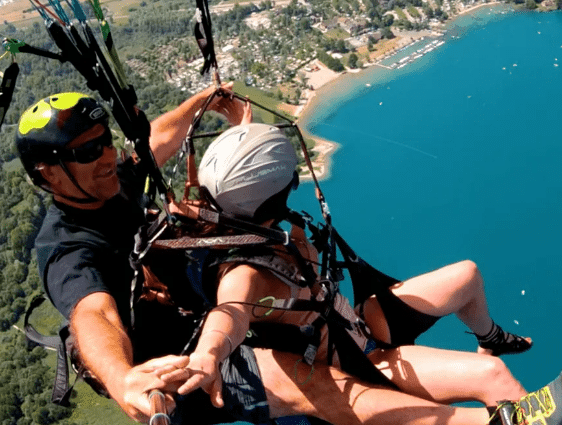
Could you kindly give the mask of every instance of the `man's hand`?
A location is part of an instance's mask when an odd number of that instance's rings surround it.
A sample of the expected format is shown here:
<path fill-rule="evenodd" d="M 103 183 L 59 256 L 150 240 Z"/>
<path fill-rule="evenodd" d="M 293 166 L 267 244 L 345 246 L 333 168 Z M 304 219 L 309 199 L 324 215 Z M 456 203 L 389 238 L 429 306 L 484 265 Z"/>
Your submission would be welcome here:
<path fill-rule="evenodd" d="M 248 102 L 244 102 L 239 99 L 234 97 L 232 91 L 233 83 L 226 83 L 221 86 L 221 93 L 215 97 L 209 106 L 209 109 L 217 112 L 223 115 L 229 122 L 232 125 L 247 124 L 252 122 L 252 113 L 251 104 Z"/>
<path fill-rule="evenodd" d="M 188 357 L 168 356 L 169 363 L 156 371 L 162 381 L 171 386 L 178 387 L 177 392 L 183 395 L 187 394 L 198 388 L 202 388 L 209 395 L 214 406 L 220 408 L 224 406 L 224 402 L 222 396 L 222 380 L 219 363 L 215 357 L 208 353 L 199 353 L 195 352 Z"/>
<path fill-rule="evenodd" d="M 142 422 L 147 422 L 150 418 L 150 403 L 148 396 L 151 390 L 158 389 L 162 391 L 166 396 L 166 408 L 168 412 L 172 412 L 175 408 L 175 403 L 173 398 L 170 394 L 177 392 L 178 385 L 162 381 L 156 371 L 170 363 L 170 358 L 175 356 L 168 356 L 160 358 L 154 359 L 132 368 L 125 377 L 124 382 L 124 389 L 121 400 L 116 400 L 120 406 L 128 416 L 137 421 Z"/>

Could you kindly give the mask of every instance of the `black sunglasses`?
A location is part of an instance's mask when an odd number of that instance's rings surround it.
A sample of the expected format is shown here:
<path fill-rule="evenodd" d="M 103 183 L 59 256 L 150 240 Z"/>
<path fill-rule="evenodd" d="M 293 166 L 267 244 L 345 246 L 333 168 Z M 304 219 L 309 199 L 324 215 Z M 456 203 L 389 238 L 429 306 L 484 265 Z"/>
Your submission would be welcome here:
<path fill-rule="evenodd" d="M 112 136 L 110 130 L 106 130 L 101 136 L 89 141 L 83 145 L 73 149 L 67 149 L 56 152 L 58 156 L 62 161 L 69 162 L 76 162 L 82 164 L 87 164 L 95 161 L 103 155 L 104 147 L 112 147 Z"/>

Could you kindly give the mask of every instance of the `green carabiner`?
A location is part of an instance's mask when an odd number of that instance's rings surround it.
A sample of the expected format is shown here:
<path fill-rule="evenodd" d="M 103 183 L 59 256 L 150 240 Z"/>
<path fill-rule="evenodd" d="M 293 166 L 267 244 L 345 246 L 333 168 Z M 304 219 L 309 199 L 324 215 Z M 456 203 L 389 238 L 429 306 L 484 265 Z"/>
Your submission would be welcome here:
<path fill-rule="evenodd" d="M 4 49 L 5 50 L 13 55 L 17 54 L 15 53 L 20 53 L 20 48 L 26 45 L 26 43 L 22 41 L 14 39 L 5 38 L 2 43 L 2 45 Z"/>
<path fill-rule="evenodd" d="M 271 301 L 271 308 L 262 316 L 266 317 L 270 315 L 270 314 L 276 309 L 272 307 L 274 302 L 276 301 L 276 298 L 272 296 L 268 296 L 263 298 L 258 301 L 260 304 L 266 301 Z"/>

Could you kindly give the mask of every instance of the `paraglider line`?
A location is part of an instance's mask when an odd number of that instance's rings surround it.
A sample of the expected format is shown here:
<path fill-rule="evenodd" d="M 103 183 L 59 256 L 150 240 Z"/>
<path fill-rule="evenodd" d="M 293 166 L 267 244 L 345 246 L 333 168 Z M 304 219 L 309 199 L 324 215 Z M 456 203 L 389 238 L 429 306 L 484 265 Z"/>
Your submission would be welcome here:
<path fill-rule="evenodd" d="M 312 125 L 321 125 L 328 126 L 334 128 L 339 129 L 348 133 L 353 133 L 360 134 L 366 136 L 370 138 L 374 138 L 388 143 L 403 147 L 410 150 L 417 152 L 434 159 L 438 159 L 437 156 L 430 153 L 409 145 L 393 140 L 389 139 L 379 136 L 356 130 L 343 129 L 343 128 L 333 125 L 325 123 L 314 123 L 313 121 Z"/>

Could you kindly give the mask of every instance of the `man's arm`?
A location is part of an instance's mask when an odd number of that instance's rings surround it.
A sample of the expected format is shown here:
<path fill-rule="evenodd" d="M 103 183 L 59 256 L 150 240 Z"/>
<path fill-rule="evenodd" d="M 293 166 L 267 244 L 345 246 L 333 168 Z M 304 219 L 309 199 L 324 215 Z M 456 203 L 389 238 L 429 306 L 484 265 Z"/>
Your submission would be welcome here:
<path fill-rule="evenodd" d="M 172 110 L 163 114 L 151 122 L 151 134 L 149 142 L 158 166 L 159 167 L 163 166 L 177 151 L 181 146 L 193 117 L 198 110 L 203 106 L 205 101 L 214 91 L 216 87 L 212 86 L 194 95 Z"/>
<path fill-rule="evenodd" d="M 77 343 L 80 355 L 86 366 L 104 385 L 111 396 L 132 419 L 147 422 L 150 410 L 147 394 L 150 390 L 156 388 L 165 388 L 170 391 L 176 388 L 168 388 L 153 372 L 157 367 L 150 363 L 134 367 L 131 342 L 120 319 L 115 301 L 107 292 L 95 292 L 83 298 L 76 306 L 71 315 L 70 321 L 71 331 Z M 173 401 L 170 397 L 167 401 L 169 410 L 175 408 Z"/>
<path fill-rule="evenodd" d="M 151 128 L 150 145 L 158 166 L 161 167 L 178 151 L 186 135 L 195 113 L 202 108 L 207 98 L 213 94 L 216 89 L 216 86 L 211 86 L 186 100 L 173 110 L 163 114 L 151 122 Z M 216 96 L 209 106 L 209 109 L 217 112 L 225 116 L 230 123 L 234 125 L 243 122 L 247 122 L 251 121 L 251 109 L 248 113 L 249 105 L 239 100 Z M 233 85 L 232 83 L 222 84 L 222 88 L 227 92 L 231 90 Z"/>

